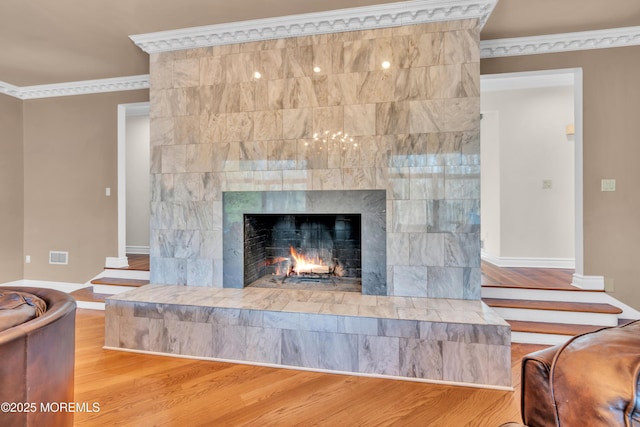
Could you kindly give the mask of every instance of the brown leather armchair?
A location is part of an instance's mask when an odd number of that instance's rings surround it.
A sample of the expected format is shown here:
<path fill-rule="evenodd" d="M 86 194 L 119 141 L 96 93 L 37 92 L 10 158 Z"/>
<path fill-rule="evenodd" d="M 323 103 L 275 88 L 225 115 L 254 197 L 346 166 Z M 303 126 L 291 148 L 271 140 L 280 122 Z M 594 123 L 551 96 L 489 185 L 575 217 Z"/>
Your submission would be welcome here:
<path fill-rule="evenodd" d="M 29 293 L 37 296 L 46 302 L 47 308 L 44 314 L 39 317 L 0 332 L 0 402 L 7 402 L 15 404 L 0 411 L 0 426 L 73 426 L 73 413 L 62 411 L 41 411 L 40 404 L 68 402 L 74 402 L 75 321 L 76 304 L 74 299 L 66 293 L 48 289 L 20 287 L 0 287 L 2 291 L 11 290 Z M 33 406 L 25 408 L 25 403 L 34 403 L 37 410 L 33 411 Z"/>
<path fill-rule="evenodd" d="M 640 426 L 640 394 L 638 388 L 640 377 L 640 320 L 623 326 L 607 328 L 574 337 L 565 344 L 538 351 L 525 356 L 522 361 L 521 412 L 523 422 L 530 427 L 561 426 L 565 427 L 582 426 L 598 427 L 627 426 Z M 520 425 L 515 423 L 508 423 L 504 427 Z"/>

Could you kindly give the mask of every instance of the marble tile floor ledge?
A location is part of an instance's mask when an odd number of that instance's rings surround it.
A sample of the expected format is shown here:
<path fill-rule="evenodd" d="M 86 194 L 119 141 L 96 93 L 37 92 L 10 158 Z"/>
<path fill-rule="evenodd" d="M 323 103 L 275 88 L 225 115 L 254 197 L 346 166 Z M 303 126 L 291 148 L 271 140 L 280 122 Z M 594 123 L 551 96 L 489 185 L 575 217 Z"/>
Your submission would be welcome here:
<path fill-rule="evenodd" d="M 480 300 L 465 300 L 363 295 L 351 292 L 250 288 L 238 289 L 164 285 L 147 285 L 106 299 L 105 348 L 224 361 L 328 372 L 511 390 L 510 344 L 510 327 L 502 318 Z"/>

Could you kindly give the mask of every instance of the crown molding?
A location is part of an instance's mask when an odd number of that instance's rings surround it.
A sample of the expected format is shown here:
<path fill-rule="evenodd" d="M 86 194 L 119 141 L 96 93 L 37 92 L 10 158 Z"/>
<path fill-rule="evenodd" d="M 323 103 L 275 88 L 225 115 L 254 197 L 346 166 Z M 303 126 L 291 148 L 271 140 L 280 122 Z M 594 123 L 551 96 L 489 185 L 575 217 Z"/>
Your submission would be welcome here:
<path fill-rule="evenodd" d="M 149 75 L 132 76 L 81 81 L 53 84 L 26 86 L 15 86 L 5 82 L 0 81 L 0 92 L 23 100 L 65 96 L 93 94 L 100 93 L 126 91 L 131 90 L 148 89 L 150 80 Z"/>
<path fill-rule="evenodd" d="M 501 57 L 526 55 L 564 52 L 595 49 L 622 47 L 640 45 L 640 26 L 559 34 L 490 40 L 480 41 L 480 55 L 481 59 Z"/>
<path fill-rule="evenodd" d="M 345 9 L 228 23 L 135 35 L 130 36 L 131 40 L 146 53 L 156 53 L 187 49 L 300 36 L 306 36 L 330 33 L 383 28 L 425 23 L 466 19 L 479 19 L 480 29 L 488 19 L 498 0 L 415 0 Z"/>

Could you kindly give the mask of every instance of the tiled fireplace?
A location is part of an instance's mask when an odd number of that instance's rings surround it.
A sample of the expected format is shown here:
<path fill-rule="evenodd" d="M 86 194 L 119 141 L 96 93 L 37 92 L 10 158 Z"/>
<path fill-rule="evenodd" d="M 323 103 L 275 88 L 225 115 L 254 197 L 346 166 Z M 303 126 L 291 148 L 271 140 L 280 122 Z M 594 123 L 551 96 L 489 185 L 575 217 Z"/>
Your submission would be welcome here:
<path fill-rule="evenodd" d="M 156 285 L 107 300 L 107 346 L 346 372 L 502 386 L 510 385 L 510 346 L 508 325 L 480 301 L 479 177 L 479 20 L 468 19 L 185 49 L 151 55 L 152 202 L 151 207 L 151 282 Z M 359 292 L 311 289 L 262 289 L 251 286 L 257 279 L 277 277 L 276 263 L 292 268 L 292 252 L 315 252 L 324 258 L 306 277 L 320 282 L 329 273 L 359 280 Z M 323 233 L 332 239 L 305 245 Z M 338 362 L 332 355 L 345 355 Z"/>
<path fill-rule="evenodd" d="M 344 270 L 340 276 L 361 279 L 361 293 L 373 295 L 386 295 L 386 200 L 385 191 L 375 190 L 345 190 L 341 191 L 233 192 L 223 193 L 223 223 L 224 227 L 223 248 L 223 287 L 243 287 L 247 285 L 247 268 L 246 235 L 248 229 L 247 218 L 280 221 L 279 226 L 287 232 L 271 254 L 252 261 L 267 262 L 273 265 L 281 259 L 280 267 L 287 269 L 293 266 L 290 246 L 302 255 L 319 256 L 321 263 L 327 267 L 328 272 L 338 268 Z M 272 268 L 257 275 L 252 271 L 250 277 L 252 281 L 277 272 Z M 322 237 L 300 230 L 300 225 L 314 228 L 315 234 L 322 232 L 327 235 Z M 298 229 L 286 223 L 296 219 L 300 222 Z M 336 288 L 329 278 L 329 282 L 325 288 L 329 290 Z M 284 273 L 280 272 L 276 278 L 280 282 Z M 344 234 L 350 232 L 348 236 L 340 236 L 340 231 Z M 322 289 L 322 285 L 311 288 Z"/>

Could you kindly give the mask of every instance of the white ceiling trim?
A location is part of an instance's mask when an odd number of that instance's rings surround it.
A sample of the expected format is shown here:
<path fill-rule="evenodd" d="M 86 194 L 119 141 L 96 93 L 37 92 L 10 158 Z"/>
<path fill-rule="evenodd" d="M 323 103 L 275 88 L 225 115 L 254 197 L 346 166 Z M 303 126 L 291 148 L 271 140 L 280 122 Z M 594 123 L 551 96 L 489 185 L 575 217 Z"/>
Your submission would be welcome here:
<path fill-rule="evenodd" d="M 133 76 L 81 81 L 52 84 L 28 86 L 16 86 L 0 81 L 0 92 L 23 100 L 65 96 L 92 94 L 144 89 L 148 89 L 150 81 L 149 75 Z"/>
<path fill-rule="evenodd" d="M 147 53 L 155 53 L 179 50 L 291 37 L 316 35 L 329 33 L 373 29 L 434 22 L 478 18 L 481 28 L 492 12 L 498 0 L 415 0 L 410 1 L 295 15 L 237 22 L 135 35 L 130 36 L 134 43 Z"/>
<path fill-rule="evenodd" d="M 607 48 L 623 47 L 640 45 L 640 26 L 630 27 L 548 35 L 490 40 L 480 41 L 480 55 L 481 59 L 500 57 L 541 54 Z"/>

